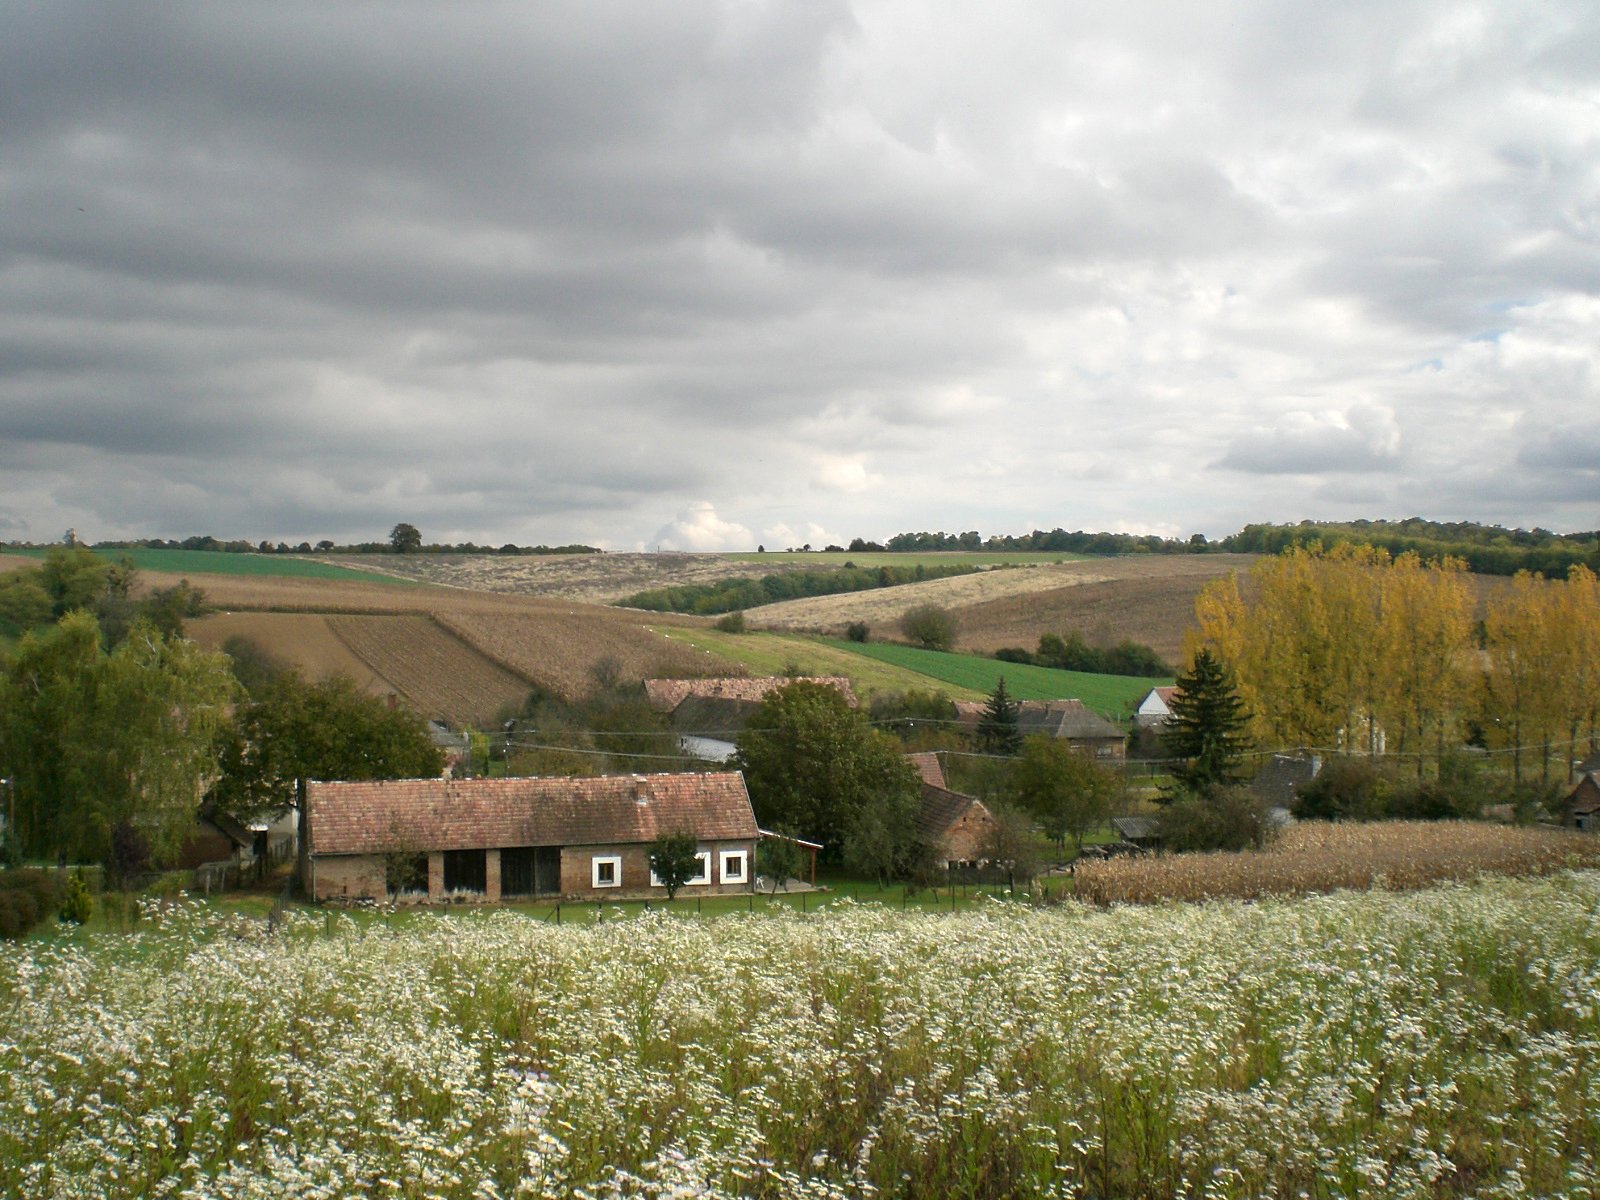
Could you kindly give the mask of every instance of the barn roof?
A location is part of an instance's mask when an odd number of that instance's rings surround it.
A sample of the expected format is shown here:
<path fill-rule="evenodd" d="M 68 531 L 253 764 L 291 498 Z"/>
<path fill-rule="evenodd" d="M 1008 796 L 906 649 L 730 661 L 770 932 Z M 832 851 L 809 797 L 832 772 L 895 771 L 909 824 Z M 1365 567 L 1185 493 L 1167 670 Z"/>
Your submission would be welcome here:
<path fill-rule="evenodd" d="M 840 676 L 767 677 L 731 677 L 688 679 L 649 679 L 644 681 L 647 700 L 657 711 L 672 712 L 689 697 L 759 703 L 771 692 L 796 682 L 809 682 L 833 687 L 841 692 L 851 707 L 856 707 L 858 703 L 848 678 Z"/>
<path fill-rule="evenodd" d="M 1072 740 L 1122 739 L 1122 730 L 1085 706 L 1082 701 L 1075 699 L 1060 699 L 1047 701 L 1026 700 L 1018 702 L 1018 729 L 1022 735 L 1042 734 Z M 954 701 L 958 719 L 963 724 L 975 726 L 982 720 L 988 702 L 974 701 Z"/>
<path fill-rule="evenodd" d="M 925 842 L 932 843 L 938 842 L 949 828 L 972 806 L 984 807 L 976 797 L 925 783 L 922 787 L 922 802 L 917 817 L 918 830 Z"/>
<path fill-rule="evenodd" d="M 737 772 L 561 778 L 557 777 L 455 780 L 437 779 L 353 782 L 308 782 L 306 790 L 309 849 L 316 854 L 368 854 L 398 848 L 438 850 L 651 842 L 662 834 L 686 828 L 702 840 L 744 840 L 756 837 L 756 823 L 742 775 Z"/>
<path fill-rule="evenodd" d="M 918 752 L 906 755 L 924 783 L 941 789 L 946 787 L 946 779 L 941 760 L 936 752 Z"/>

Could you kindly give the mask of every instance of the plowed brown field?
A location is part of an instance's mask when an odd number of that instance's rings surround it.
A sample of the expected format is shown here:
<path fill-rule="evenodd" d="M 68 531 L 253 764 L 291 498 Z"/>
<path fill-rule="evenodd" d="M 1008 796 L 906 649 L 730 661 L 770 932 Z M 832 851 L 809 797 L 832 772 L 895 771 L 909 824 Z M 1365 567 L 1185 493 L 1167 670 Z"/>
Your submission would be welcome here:
<path fill-rule="evenodd" d="M 413 709 L 454 726 L 487 724 L 503 708 L 520 706 L 530 690 L 529 682 L 474 649 L 430 618 L 419 616 L 339 616 L 328 617 L 329 628 L 358 657 L 391 682 Z"/>
<path fill-rule="evenodd" d="M 338 670 L 378 693 L 395 692 L 428 716 L 470 714 L 469 724 L 486 723 L 507 700 L 522 701 L 533 682 L 572 699 L 590 690 L 593 667 L 603 659 L 615 660 L 626 680 L 658 675 L 743 675 L 741 665 L 672 641 L 643 625 L 705 627 L 705 619 L 641 613 L 525 595 L 476 592 L 454 587 L 404 586 L 288 578 L 205 575 L 190 577 L 211 606 L 234 610 L 192 622 L 196 637 L 214 647 L 231 634 L 244 632 L 315 679 Z M 178 580 L 151 572 L 140 576 L 146 587 L 169 586 Z M 447 658 L 438 639 L 452 643 L 470 658 Z M 335 637 L 330 620 L 345 639 Z"/>
<path fill-rule="evenodd" d="M 577 606 L 561 612 L 488 614 L 464 612 L 439 613 L 438 620 L 450 631 L 500 663 L 562 695 L 573 698 L 591 689 L 594 669 L 604 658 L 614 661 L 624 679 L 746 674 L 745 668 L 714 655 L 667 639 L 647 628 L 623 621 L 590 606 Z"/>
<path fill-rule="evenodd" d="M 317 680 L 335 674 L 346 675 L 372 694 L 383 695 L 399 690 L 375 671 L 372 666 L 354 654 L 329 628 L 327 616 L 314 613 L 230 613 L 215 613 L 185 622 L 187 636 L 208 649 L 218 649 L 232 636 L 246 636 L 273 657 L 298 669 L 307 678 Z"/>

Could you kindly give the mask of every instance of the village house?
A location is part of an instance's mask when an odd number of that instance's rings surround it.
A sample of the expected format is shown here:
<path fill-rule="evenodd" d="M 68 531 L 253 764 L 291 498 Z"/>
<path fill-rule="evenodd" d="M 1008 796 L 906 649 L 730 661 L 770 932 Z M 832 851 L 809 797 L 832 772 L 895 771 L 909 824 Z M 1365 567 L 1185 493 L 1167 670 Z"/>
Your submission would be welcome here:
<path fill-rule="evenodd" d="M 1042 735 L 1065 740 L 1098 759 L 1123 759 L 1126 755 L 1126 738 L 1121 729 L 1089 709 L 1077 698 L 1045 701 L 1024 700 L 1018 702 L 1018 731 L 1024 737 Z M 984 716 L 986 701 L 954 701 L 958 723 L 975 731 Z"/>
<path fill-rule="evenodd" d="M 397 890 L 413 901 L 465 900 L 492 903 L 505 899 L 543 897 L 594 900 L 666 896 L 649 867 L 650 846 L 661 835 L 682 831 L 692 833 L 699 843 L 700 873 L 685 885 L 686 891 L 710 894 L 748 891 L 752 887 L 757 826 L 742 775 L 736 772 L 563 778 L 439 779 L 357 782 L 307 782 L 299 869 L 305 894 L 317 901 L 379 899 Z"/>
<path fill-rule="evenodd" d="M 1564 823 L 1579 830 L 1600 831 L 1600 769 L 1585 772 L 1567 799 L 1566 807 L 1567 815 Z"/>
<path fill-rule="evenodd" d="M 712 762 L 727 762 L 736 751 L 735 740 L 768 695 L 795 682 L 807 682 L 835 688 L 852 708 L 859 705 L 848 678 L 835 676 L 801 677 L 762 677 L 727 677 L 692 679 L 649 679 L 644 682 L 647 701 L 655 711 L 669 714 L 683 750 L 695 757 Z"/>
<path fill-rule="evenodd" d="M 1135 729 L 1154 729 L 1165 725 L 1172 717 L 1171 703 L 1178 689 L 1174 686 L 1153 687 L 1141 698 L 1133 713 L 1133 724 Z"/>
<path fill-rule="evenodd" d="M 919 837 L 931 848 L 934 861 L 948 869 L 979 866 L 984 861 L 995 830 L 995 820 L 990 810 L 978 798 L 951 790 L 947 786 L 941 760 L 936 753 L 914 753 L 907 756 L 918 773 L 922 784 L 921 806 L 917 818 Z"/>

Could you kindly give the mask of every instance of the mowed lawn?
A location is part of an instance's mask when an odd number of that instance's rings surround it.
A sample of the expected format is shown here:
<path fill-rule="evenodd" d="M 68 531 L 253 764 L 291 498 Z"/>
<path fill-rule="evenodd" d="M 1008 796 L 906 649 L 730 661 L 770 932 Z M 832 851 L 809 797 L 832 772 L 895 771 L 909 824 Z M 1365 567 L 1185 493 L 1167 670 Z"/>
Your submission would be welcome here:
<path fill-rule="evenodd" d="M 986 696 L 993 691 L 999 679 L 1004 676 L 1008 692 L 1016 699 L 1043 700 L 1074 698 L 1082 701 L 1088 707 L 1112 719 L 1124 719 L 1142 696 L 1153 686 L 1170 685 L 1174 680 L 1076 672 L 1005 662 L 977 656 L 954 654 L 886 643 L 858 643 L 828 640 L 827 645 L 851 655 L 870 658 L 924 675 L 950 686 L 946 689 L 956 698 L 971 698 L 971 694 Z M 964 693 L 956 697 L 957 688 Z"/>
<path fill-rule="evenodd" d="M 850 643 L 833 643 L 807 636 L 766 633 L 729 634 L 708 628 L 661 627 L 654 630 L 677 644 L 690 646 L 744 666 L 755 675 L 781 675 L 794 668 L 807 675 L 840 675 L 849 677 L 856 692 L 863 698 L 876 694 L 928 689 L 935 684 L 925 673 L 886 661 L 881 661 L 842 649 Z M 961 685 L 947 685 L 942 688 L 954 699 L 981 699 L 986 694 Z"/>
<path fill-rule="evenodd" d="M 356 580 L 414 586 L 413 581 L 361 570 L 332 565 L 291 555 L 273 555 L 196 550 L 135 548 L 131 549 L 95 549 L 94 553 L 112 560 L 131 559 L 136 567 L 143 570 L 181 575 L 213 574 Z M 6 553 L 41 559 L 47 554 L 46 549 L 6 547 Z"/>
<path fill-rule="evenodd" d="M 1057 551 L 931 551 L 926 552 L 840 552 L 730 553 L 722 556 L 733 562 L 770 564 L 773 572 L 800 566 L 825 566 L 842 568 L 848 562 L 858 567 L 876 567 L 1037 565 L 1086 560 L 1093 556 Z"/>

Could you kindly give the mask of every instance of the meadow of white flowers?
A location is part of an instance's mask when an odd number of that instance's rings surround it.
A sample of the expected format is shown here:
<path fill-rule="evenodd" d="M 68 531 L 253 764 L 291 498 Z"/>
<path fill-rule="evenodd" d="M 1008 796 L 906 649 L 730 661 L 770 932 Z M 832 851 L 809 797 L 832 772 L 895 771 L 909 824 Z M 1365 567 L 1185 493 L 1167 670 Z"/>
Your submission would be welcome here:
<path fill-rule="evenodd" d="M 304 913 L 275 932 L 187 904 L 86 945 L 30 943 L 0 949 L 0 1194 L 25 1197 L 1016 1196 L 1132 1197 L 1595 1196 L 1600 1112 L 1600 873 L 1584 872 L 1405 893 L 1345 893 L 1294 901 L 1039 911 L 1004 905 L 961 915 L 906 914 L 848 905 L 819 916 L 648 917 L 590 927 L 553 927 L 510 913 L 424 918 L 398 927 Z"/>

